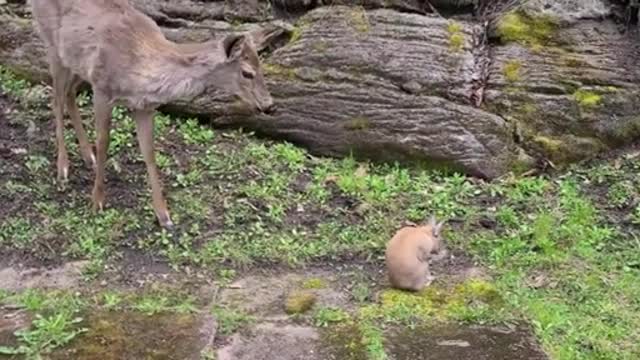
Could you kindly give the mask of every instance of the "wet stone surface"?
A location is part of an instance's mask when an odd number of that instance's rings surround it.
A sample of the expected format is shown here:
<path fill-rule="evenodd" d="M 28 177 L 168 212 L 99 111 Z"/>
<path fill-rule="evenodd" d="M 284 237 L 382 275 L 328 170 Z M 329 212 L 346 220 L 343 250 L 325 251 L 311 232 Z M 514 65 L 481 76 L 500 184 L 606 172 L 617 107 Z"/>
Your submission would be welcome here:
<path fill-rule="evenodd" d="M 316 330 L 312 327 L 273 323 L 264 323 L 256 326 L 252 329 L 244 334 L 236 334 L 229 345 L 223 347 L 218 350 L 217 355 L 217 360 L 269 360 L 273 359 L 290 360 L 319 360 L 324 358 L 318 353 L 318 349 L 321 345 L 319 342 L 319 336 Z"/>
<path fill-rule="evenodd" d="M 418 328 L 414 330 L 404 329 L 395 332 L 387 337 L 386 346 L 387 351 L 391 358 L 398 360 L 430 359 L 439 360 L 449 359 L 468 360 L 544 360 L 549 359 L 534 341 L 530 334 L 525 329 L 508 329 L 474 326 L 443 325 L 445 326 Z"/>
<path fill-rule="evenodd" d="M 201 354 L 211 350 L 216 331 L 216 320 L 209 316 L 201 316 L 173 314 L 164 314 L 149 316 L 143 314 L 131 312 L 106 312 L 89 315 L 85 320 L 90 330 L 65 349 L 54 352 L 50 358 L 54 360 L 76 359 L 81 360 L 137 360 L 141 359 L 192 360 L 201 359 Z"/>

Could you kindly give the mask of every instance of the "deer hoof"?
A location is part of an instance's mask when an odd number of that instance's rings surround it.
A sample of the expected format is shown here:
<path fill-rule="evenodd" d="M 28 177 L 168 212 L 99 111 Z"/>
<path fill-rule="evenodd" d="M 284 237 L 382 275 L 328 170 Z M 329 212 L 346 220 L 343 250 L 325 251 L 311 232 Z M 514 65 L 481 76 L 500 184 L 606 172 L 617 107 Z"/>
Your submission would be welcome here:
<path fill-rule="evenodd" d="M 102 201 L 98 202 L 94 202 L 93 205 L 92 209 L 94 213 L 98 213 L 103 211 L 104 208 L 103 203 Z"/>
<path fill-rule="evenodd" d="M 175 224 L 169 219 L 168 219 L 164 221 L 160 221 L 160 225 L 165 229 L 170 232 L 173 232 L 175 229 Z"/>
<path fill-rule="evenodd" d="M 68 179 L 69 167 L 68 165 L 59 165 L 57 171 L 57 181 L 60 183 L 66 183 Z"/>

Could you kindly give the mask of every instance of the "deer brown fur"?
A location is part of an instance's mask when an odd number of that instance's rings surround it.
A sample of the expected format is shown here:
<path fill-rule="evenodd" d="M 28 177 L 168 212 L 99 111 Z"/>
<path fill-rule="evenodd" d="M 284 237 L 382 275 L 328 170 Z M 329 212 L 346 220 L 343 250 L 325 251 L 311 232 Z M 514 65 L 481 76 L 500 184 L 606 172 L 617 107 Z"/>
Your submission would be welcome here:
<path fill-rule="evenodd" d="M 153 118 L 157 107 L 178 99 L 191 99 L 211 88 L 224 89 L 236 95 L 254 111 L 269 112 L 274 108 L 271 96 L 264 82 L 261 66 L 254 41 L 261 34 L 231 34 L 220 40 L 212 40 L 202 43 L 180 44 L 168 40 L 154 21 L 136 9 L 126 0 L 32 0 L 33 19 L 46 48 L 53 86 L 52 106 L 55 120 L 57 153 L 57 179 L 62 186 L 68 179 L 69 161 L 63 135 L 65 106 L 75 130 L 81 154 L 85 162 L 95 170 L 95 180 L 92 194 L 93 210 L 102 210 L 105 199 L 104 190 L 105 164 L 109 142 L 112 108 L 117 105 L 127 106 L 131 111 L 136 124 L 138 142 L 146 165 L 152 193 L 153 207 L 159 222 L 164 227 L 169 228 L 173 226 L 162 191 L 162 187 L 155 161 L 153 138 Z M 81 121 L 75 99 L 78 87 L 84 80 L 92 86 L 96 131 L 96 157 L 94 154 Z"/>

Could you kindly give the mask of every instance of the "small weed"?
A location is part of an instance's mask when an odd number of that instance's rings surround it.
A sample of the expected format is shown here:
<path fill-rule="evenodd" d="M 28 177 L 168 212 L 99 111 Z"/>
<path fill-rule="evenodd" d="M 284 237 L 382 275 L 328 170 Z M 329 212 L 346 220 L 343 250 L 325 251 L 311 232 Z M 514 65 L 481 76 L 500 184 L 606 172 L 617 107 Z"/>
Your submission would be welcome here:
<path fill-rule="evenodd" d="M 220 333 L 224 335 L 229 335 L 237 331 L 245 326 L 254 320 L 253 317 L 241 311 L 216 306 L 212 310 L 212 314 L 215 316 L 218 323 Z"/>
<path fill-rule="evenodd" d="M 338 308 L 328 307 L 324 307 L 317 310 L 314 315 L 314 322 L 315 326 L 320 327 L 326 327 L 333 324 L 343 322 L 349 319 L 349 314 L 343 310 Z"/>
<path fill-rule="evenodd" d="M 367 301 L 371 298 L 371 289 L 366 285 L 362 283 L 358 283 L 352 288 L 351 293 L 354 299 L 359 303 L 363 303 Z"/>
<path fill-rule="evenodd" d="M 183 138 L 185 143 L 195 145 L 202 144 L 200 145 L 205 145 L 211 142 L 214 138 L 214 134 L 213 130 L 200 125 L 197 119 L 188 119 L 179 125 L 179 131 Z"/>
<path fill-rule="evenodd" d="M 123 301 L 124 300 L 123 298 L 120 294 L 112 292 L 107 292 L 102 295 L 102 303 L 105 308 L 109 310 L 113 310 L 118 308 Z"/>
<path fill-rule="evenodd" d="M 608 197 L 612 204 L 616 207 L 622 207 L 632 200 L 633 192 L 633 185 L 627 181 L 613 183 L 609 188 L 608 193 Z"/>
<path fill-rule="evenodd" d="M 134 310 L 138 311 L 150 316 L 155 314 L 164 312 L 170 310 L 169 298 L 165 296 L 155 296 L 147 295 L 149 296 L 144 296 L 137 300 L 133 307 Z"/>
<path fill-rule="evenodd" d="M 35 174 L 47 169 L 50 163 L 47 157 L 38 155 L 30 155 L 25 165 L 29 170 L 31 172 Z"/>
<path fill-rule="evenodd" d="M 75 328 L 77 324 L 81 322 L 83 318 L 73 317 L 71 313 L 59 312 L 46 317 L 39 314 L 37 314 L 30 329 L 17 330 L 15 334 L 20 344 L 16 347 L 12 347 L 0 346 L 0 354 L 11 355 L 23 354 L 29 358 L 41 359 L 41 354 L 49 353 L 52 350 L 59 347 L 64 346 L 80 334 L 89 330 L 85 328 Z"/>

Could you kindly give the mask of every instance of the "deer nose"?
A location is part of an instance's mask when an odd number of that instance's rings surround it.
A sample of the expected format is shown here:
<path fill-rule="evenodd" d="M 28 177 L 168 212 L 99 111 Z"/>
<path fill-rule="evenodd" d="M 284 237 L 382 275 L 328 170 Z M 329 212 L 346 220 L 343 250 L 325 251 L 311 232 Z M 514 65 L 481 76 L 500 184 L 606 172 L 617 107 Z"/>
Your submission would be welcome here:
<path fill-rule="evenodd" d="M 277 109 L 277 107 L 274 102 L 267 107 L 263 109 L 263 112 L 268 115 L 272 115 L 276 113 Z"/>

